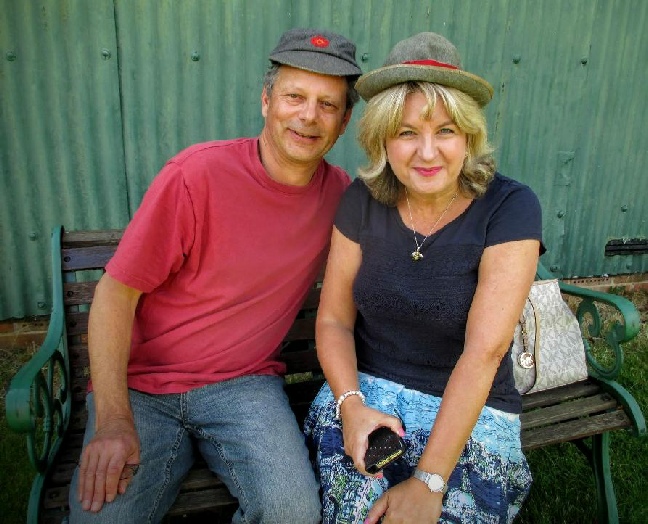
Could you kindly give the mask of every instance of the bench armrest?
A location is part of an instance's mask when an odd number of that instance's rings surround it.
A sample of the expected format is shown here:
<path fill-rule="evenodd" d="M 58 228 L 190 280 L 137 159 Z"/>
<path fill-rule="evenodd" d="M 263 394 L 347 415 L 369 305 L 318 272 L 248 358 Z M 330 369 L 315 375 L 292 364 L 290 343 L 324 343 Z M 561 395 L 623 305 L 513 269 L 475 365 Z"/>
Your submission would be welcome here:
<path fill-rule="evenodd" d="M 69 359 L 65 338 L 65 329 L 63 305 L 60 253 L 60 244 L 62 228 L 58 227 L 52 232 L 52 292 L 53 308 L 45 340 L 37 352 L 13 377 L 6 395 L 6 417 L 10 428 L 16 432 L 26 434 L 29 457 L 36 471 L 43 473 L 51 462 L 59 447 L 63 435 L 69 423 L 71 405 Z"/>
<path fill-rule="evenodd" d="M 558 281 L 562 294 L 573 296 L 580 299 L 576 312 L 576 316 L 581 327 L 588 362 L 591 374 L 596 377 L 608 380 L 614 380 L 620 373 L 624 359 L 621 344 L 630 341 L 640 332 L 640 316 L 638 311 L 631 301 L 621 296 L 589 289 Z M 605 363 L 596 358 L 592 350 L 591 342 L 596 342 L 597 346 L 604 343 L 611 352 L 611 363 Z M 603 322 L 600 310 L 600 305 L 609 306 L 614 310 L 617 318 Z M 550 279 L 555 278 L 542 264 L 538 264 L 537 277 L 541 279 Z"/>

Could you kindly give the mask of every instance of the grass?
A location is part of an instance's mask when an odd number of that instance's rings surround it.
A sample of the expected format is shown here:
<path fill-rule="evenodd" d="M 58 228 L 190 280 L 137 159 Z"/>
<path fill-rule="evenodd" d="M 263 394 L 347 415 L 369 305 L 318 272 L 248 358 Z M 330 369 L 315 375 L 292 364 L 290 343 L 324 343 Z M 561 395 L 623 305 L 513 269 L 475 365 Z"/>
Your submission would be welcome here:
<path fill-rule="evenodd" d="M 534 486 L 515 524 L 588 524 L 597 522 L 594 479 L 587 461 L 576 447 L 568 443 L 530 451 L 527 455 L 534 478 Z M 2 522 L 8 524 L 25 522 L 27 503 L 32 477 L 32 470 L 28 460 L 24 438 L 9 430 L 4 415 L 4 395 L 9 382 L 21 364 L 29 358 L 34 350 L 14 350 L 0 349 L 0 396 L 3 414 L 0 418 L 0 513 Z M 624 524 L 645 524 L 648 520 L 648 438 L 638 439 L 630 434 L 617 431 L 611 435 L 611 469 L 617 498 L 620 522 Z M 635 339 L 624 346 L 625 362 L 619 381 L 636 398 L 644 413 L 648 414 L 648 290 L 631 292 L 615 291 L 630 298 L 641 312 L 642 319 L 641 330 Z"/>
<path fill-rule="evenodd" d="M 0 405 L 2 409 L 2 414 L 0 418 L 0 509 L 0 519 L 4 524 L 24 523 L 26 519 L 27 505 L 33 477 L 33 468 L 28 457 L 25 437 L 10 430 L 5 417 L 5 393 L 11 379 L 22 364 L 28 360 L 33 353 L 35 348 L 27 350 L 10 350 L 0 348 Z"/>

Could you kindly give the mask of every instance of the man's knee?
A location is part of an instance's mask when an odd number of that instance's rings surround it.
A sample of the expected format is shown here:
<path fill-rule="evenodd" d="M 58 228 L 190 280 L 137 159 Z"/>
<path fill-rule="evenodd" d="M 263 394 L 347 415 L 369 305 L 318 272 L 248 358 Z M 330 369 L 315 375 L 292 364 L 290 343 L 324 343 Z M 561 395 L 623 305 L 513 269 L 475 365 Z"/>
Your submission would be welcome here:
<path fill-rule="evenodd" d="M 257 508 L 249 508 L 249 512 L 245 512 L 246 519 L 254 514 L 256 517 L 249 520 L 251 522 L 258 522 L 264 524 L 289 523 L 304 524 L 315 524 L 321 522 L 321 505 L 318 490 L 308 489 L 303 489 L 298 491 L 286 492 L 281 496 L 277 496 L 276 492 L 259 498 L 255 503 Z"/>

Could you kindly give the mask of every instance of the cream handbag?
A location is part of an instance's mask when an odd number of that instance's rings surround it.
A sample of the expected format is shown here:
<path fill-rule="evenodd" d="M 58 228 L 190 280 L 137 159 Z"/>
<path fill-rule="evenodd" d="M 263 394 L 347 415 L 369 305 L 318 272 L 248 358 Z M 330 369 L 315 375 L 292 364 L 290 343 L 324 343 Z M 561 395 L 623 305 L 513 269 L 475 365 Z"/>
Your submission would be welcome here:
<path fill-rule="evenodd" d="M 587 379 L 588 375 L 584 345 L 578 321 L 563 299 L 559 289 L 558 280 L 536 280 L 532 286 L 522 314 L 514 334 L 511 352 L 516 389 L 522 394 L 532 393 Z"/>

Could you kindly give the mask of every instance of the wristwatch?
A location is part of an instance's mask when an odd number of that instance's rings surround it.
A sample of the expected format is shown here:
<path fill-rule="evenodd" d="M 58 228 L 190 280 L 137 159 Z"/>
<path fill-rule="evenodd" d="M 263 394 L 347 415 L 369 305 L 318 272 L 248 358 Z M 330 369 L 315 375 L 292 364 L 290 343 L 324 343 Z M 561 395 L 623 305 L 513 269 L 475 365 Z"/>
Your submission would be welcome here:
<path fill-rule="evenodd" d="M 414 472 L 413 477 L 421 481 L 426 484 L 430 491 L 434 493 L 445 493 L 447 490 L 447 484 L 441 475 L 434 473 L 429 473 L 425 471 L 420 470 L 417 468 Z"/>

